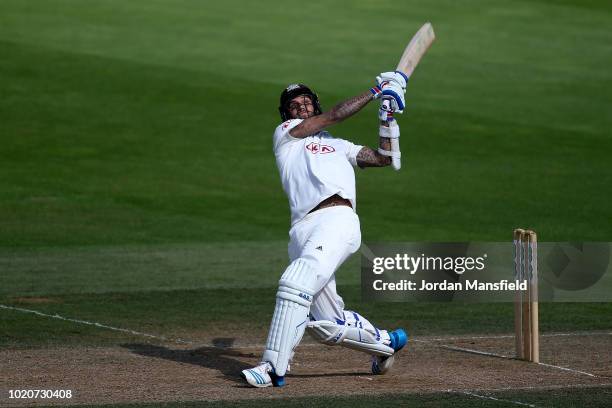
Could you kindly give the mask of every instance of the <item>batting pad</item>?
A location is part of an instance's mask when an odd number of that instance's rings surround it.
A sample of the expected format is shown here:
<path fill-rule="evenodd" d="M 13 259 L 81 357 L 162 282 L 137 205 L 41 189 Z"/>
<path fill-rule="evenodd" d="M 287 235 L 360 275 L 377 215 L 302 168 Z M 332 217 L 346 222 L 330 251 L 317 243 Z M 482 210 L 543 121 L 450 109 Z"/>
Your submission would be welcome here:
<path fill-rule="evenodd" d="M 308 263 L 301 259 L 296 259 L 286 269 L 279 282 L 279 287 L 276 297 L 276 304 L 270 328 L 265 352 L 262 359 L 271 363 L 277 376 L 284 376 L 294 349 L 301 339 L 305 330 L 316 282 L 316 274 L 314 270 Z"/>
<path fill-rule="evenodd" d="M 309 322 L 307 325 L 310 333 L 318 340 L 324 344 L 333 345 L 339 345 L 373 355 L 382 356 L 390 356 L 394 354 L 394 349 L 384 344 L 379 340 L 376 339 L 375 335 L 364 329 L 356 327 L 351 327 L 344 324 L 338 324 L 332 321 L 321 320 Z"/>

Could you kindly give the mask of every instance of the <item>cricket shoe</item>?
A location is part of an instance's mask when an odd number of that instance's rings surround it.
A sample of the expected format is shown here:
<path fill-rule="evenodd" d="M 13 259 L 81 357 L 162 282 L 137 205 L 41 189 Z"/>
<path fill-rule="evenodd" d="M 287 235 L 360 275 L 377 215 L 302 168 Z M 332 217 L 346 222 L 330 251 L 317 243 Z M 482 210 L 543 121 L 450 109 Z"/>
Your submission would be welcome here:
<path fill-rule="evenodd" d="M 250 369 L 246 369 L 241 372 L 241 377 L 246 380 L 248 384 L 254 387 L 262 388 L 272 386 L 280 387 L 285 385 L 284 376 L 276 376 L 272 365 L 268 362 L 264 362 L 260 365 Z"/>
<path fill-rule="evenodd" d="M 372 356 L 372 373 L 376 375 L 381 375 L 386 373 L 393 366 L 396 354 L 405 346 L 408 340 L 408 336 L 406 332 L 402 329 L 397 329 L 389 333 L 391 340 L 390 347 L 394 349 L 394 354 L 390 356 Z"/>

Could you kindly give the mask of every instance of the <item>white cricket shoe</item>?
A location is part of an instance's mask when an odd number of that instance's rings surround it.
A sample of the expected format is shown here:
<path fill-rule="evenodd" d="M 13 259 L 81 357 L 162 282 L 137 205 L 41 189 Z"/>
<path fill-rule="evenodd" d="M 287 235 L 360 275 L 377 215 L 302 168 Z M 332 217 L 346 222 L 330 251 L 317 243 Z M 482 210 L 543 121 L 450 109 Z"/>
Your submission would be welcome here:
<path fill-rule="evenodd" d="M 254 387 L 261 388 L 272 386 L 280 387 L 284 385 L 284 377 L 275 376 L 273 366 L 268 362 L 262 362 L 262 364 L 250 369 L 246 369 L 241 372 L 241 377 L 246 380 L 248 384 Z"/>
<path fill-rule="evenodd" d="M 378 375 L 386 374 L 390 369 L 393 365 L 396 354 L 405 346 L 408 341 L 408 336 L 406 332 L 402 329 L 398 329 L 394 331 L 389 333 L 391 340 L 390 346 L 394 349 L 395 353 L 391 356 L 372 356 L 372 373 Z"/>

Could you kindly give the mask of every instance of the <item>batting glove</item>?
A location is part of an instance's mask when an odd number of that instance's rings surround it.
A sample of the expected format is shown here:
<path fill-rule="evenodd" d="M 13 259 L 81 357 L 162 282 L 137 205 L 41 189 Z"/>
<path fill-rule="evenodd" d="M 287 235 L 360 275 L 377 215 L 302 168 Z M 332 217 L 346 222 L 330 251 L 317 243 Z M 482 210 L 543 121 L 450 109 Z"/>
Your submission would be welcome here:
<path fill-rule="evenodd" d="M 374 99 L 384 97 L 391 100 L 390 106 L 386 108 L 394 112 L 402 113 L 405 107 L 405 97 L 404 97 L 406 86 L 407 78 L 402 72 L 397 71 L 395 72 L 385 72 L 376 77 L 377 85 L 371 89 Z"/>

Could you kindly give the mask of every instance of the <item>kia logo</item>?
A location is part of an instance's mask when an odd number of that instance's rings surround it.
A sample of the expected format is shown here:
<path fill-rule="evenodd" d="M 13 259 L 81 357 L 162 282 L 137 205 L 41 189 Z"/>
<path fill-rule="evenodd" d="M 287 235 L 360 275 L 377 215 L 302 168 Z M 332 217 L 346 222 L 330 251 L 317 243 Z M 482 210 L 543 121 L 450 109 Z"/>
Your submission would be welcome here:
<path fill-rule="evenodd" d="M 314 154 L 319 154 L 317 153 L 323 154 L 335 152 L 335 149 L 331 146 L 321 144 L 317 142 L 311 142 L 311 143 L 305 146 L 307 150 Z"/>

